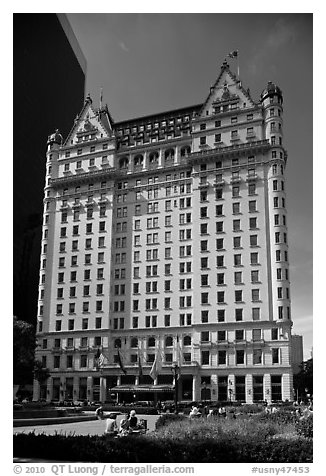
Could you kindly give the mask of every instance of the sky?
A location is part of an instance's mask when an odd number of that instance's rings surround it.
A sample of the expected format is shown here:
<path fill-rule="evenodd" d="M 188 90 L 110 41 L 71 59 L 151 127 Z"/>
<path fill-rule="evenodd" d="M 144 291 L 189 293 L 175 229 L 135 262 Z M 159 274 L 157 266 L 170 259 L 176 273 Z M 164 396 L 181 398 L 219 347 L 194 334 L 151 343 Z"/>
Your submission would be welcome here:
<path fill-rule="evenodd" d="M 103 102 L 107 104 L 114 120 L 118 121 L 181 107 L 202 103 L 206 98 L 220 71 L 220 67 L 227 54 L 235 49 L 239 50 L 239 71 L 243 86 L 250 89 L 252 97 L 257 100 L 269 80 L 273 81 L 283 90 L 284 104 L 284 146 L 288 152 L 287 175 L 287 197 L 290 273 L 292 305 L 293 333 L 304 336 L 304 359 L 310 358 L 312 347 L 313 225 L 312 203 L 313 193 L 313 15 L 298 13 L 231 13 L 130 14 L 126 13 L 68 13 L 68 18 L 87 61 L 86 94 L 90 93 L 95 105 L 99 105 L 100 91 L 103 87 Z M 228 59 L 232 71 L 237 72 L 236 60 Z"/>

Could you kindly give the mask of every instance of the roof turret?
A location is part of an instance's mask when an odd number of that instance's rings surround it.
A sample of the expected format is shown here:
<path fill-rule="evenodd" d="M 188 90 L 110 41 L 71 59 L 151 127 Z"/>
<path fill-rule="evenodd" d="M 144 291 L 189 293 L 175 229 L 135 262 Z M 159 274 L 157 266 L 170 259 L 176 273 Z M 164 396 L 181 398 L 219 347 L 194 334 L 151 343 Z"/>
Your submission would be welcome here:
<path fill-rule="evenodd" d="M 260 95 L 261 102 L 268 97 L 270 97 L 276 95 L 280 96 L 282 101 L 283 101 L 283 97 L 281 89 L 273 82 L 271 81 L 269 81 L 266 88 L 262 91 L 261 96 Z"/>

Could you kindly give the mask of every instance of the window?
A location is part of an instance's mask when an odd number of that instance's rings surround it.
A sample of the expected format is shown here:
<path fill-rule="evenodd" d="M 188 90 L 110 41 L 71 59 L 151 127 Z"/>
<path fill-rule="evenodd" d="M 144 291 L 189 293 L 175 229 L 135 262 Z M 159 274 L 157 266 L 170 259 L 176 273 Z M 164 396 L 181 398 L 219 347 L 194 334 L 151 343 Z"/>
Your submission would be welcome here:
<path fill-rule="evenodd" d="M 236 364 L 239 365 L 244 364 L 244 350 L 237 350 L 236 353 Z"/>
<path fill-rule="evenodd" d="M 224 273 L 217 273 L 217 285 L 224 285 L 225 283 L 225 279 L 224 281 L 225 275 Z"/>
<path fill-rule="evenodd" d="M 201 311 L 201 322 L 203 323 L 207 323 L 208 321 L 209 311 L 205 310 Z"/>
<path fill-rule="evenodd" d="M 258 235 L 250 235 L 250 246 L 253 247 L 258 245 Z"/>
<path fill-rule="evenodd" d="M 209 301 L 208 300 L 209 294 L 207 293 L 201 293 L 201 304 L 203 305 L 208 304 Z"/>
<path fill-rule="evenodd" d="M 233 214 L 239 214 L 240 212 L 240 202 L 234 202 L 232 205 L 232 210 Z"/>
<path fill-rule="evenodd" d="M 235 290 L 235 302 L 242 302 L 243 299 L 242 294 L 242 290 Z"/>
<path fill-rule="evenodd" d="M 249 228 L 252 229 L 257 229 L 257 219 L 256 217 L 254 218 L 249 218 Z"/>
<path fill-rule="evenodd" d="M 238 218 L 237 220 L 233 220 L 233 231 L 235 232 L 240 231 L 241 227 L 241 222 Z"/>
<path fill-rule="evenodd" d="M 249 212 L 255 212 L 257 211 L 256 204 L 257 203 L 256 200 L 253 200 L 249 201 Z"/>
<path fill-rule="evenodd" d="M 241 237 L 239 236 L 235 237 L 233 237 L 233 247 L 236 248 L 241 248 Z"/>
<path fill-rule="evenodd" d="M 216 222 L 216 233 L 223 233 L 224 229 L 224 222 L 222 221 L 218 221 L 220 222 Z M 206 226 L 207 228 L 207 223 Z"/>
<path fill-rule="evenodd" d="M 210 340 L 209 331 L 202 331 L 201 334 L 201 342 L 209 342 Z"/>
<path fill-rule="evenodd" d="M 224 329 L 223 331 L 219 331 L 217 332 L 217 336 L 218 342 L 221 342 L 226 341 L 226 332 Z"/>
<path fill-rule="evenodd" d="M 216 239 L 216 248 L 217 250 L 221 250 L 224 249 L 224 239 L 222 238 L 218 238 L 220 239 Z"/>
<path fill-rule="evenodd" d="M 238 271 L 234 273 L 234 283 L 237 284 L 242 284 L 242 272 L 240 271 Z"/>
<path fill-rule="evenodd" d="M 207 137 L 204 136 L 200 137 L 200 145 L 206 145 L 206 138 Z"/>
<path fill-rule="evenodd" d="M 260 320 L 260 308 L 252 308 L 252 319 L 255 321 Z"/>
<path fill-rule="evenodd" d="M 256 365 L 262 364 L 262 350 L 260 349 L 253 349 L 253 364 Z"/>
<path fill-rule="evenodd" d="M 236 308 L 235 311 L 235 320 L 238 322 L 243 320 L 243 309 L 241 308 Z"/>
<path fill-rule="evenodd" d="M 280 363 L 279 360 L 279 350 L 281 349 L 276 348 L 272 348 L 272 362 L 273 364 L 277 364 Z"/>
<path fill-rule="evenodd" d="M 234 266 L 241 266 L 242 262 L 241 258 L 241 254 L 235 254 L 234 257 Z"/>
<path fill-rule="evenodd" d="M 251 282 L 254 283 L 258 283 L 259 281 L 259 271 L 257 270 L 253 270 L 255 271 L 251 271 Z"/>
<path fill-rule="evenodd" d="M 223 214 L 223 205 L 216 205 L 216 216 L 222 216 Z"/>
<path fill-rule="evenodd" d="M 232 197 L 235 198 L 240 196 L 240 190 L 239 186 L 235 186 L 233 187 L 232 188 Z"/>
<path fill-rule="evenodd" d="M 224 303 L 225 301 L 224 299 L 226 298 L 224 297 L 225 295 L 224 291 L 218 291 L 217 294 L 217 302 L 220 303 Z"/>
<path fill-rule="evenodd" d="M 255 341 L 260 341 L 262 338 L 262 333 L 261 329 L 253 329 L 252 332 L 252 340 Z"/>
<path fill-rule="evenodd" d="M 258 253 L 256 252 L 252 253 L 250 253 L 250 261 L 252 265 L 257 265 L 258 263 Z"/>
<path fill-rule="evenodd" d="M 224 267 L 224 255 L 220 255 L 216 257 L 216 266 L 219 267 Z"/>
<path fill-rule="evenodd" d="M 255 302 L 260 301 L 260 290 L 258 289 L 252 289 L 252 301 Z"/>
<path fill-rule="evenodd" d="M 223 309 L 218 309 L 217 312 L 217 321 L 220 322 L 224 322 L 225 320 L 225 310 Z"/>
<path fill-rule="evenodd" d="M 226 365 L 226 351 L 224 350 L 220 351 L 218 351 L 218 365 Z"/>
<path fill-rule="evenodd" d="M 248 193 L 249 197 L 251 195 L 255 195 L 256 193 L 256 184 L 249 184 L 248 187 Z"/>

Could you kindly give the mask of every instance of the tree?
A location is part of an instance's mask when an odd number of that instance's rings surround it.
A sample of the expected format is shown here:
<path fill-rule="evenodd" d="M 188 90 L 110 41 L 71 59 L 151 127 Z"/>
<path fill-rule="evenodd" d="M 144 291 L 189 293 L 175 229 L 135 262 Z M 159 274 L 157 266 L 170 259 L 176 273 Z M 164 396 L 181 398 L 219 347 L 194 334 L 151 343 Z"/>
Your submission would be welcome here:
<path fill-rule="evenodd" d="M 34 356 L 36 344 L 35 335 L 35 330 L 34 326 L 24 321 L 18 319 L 14 316 L 13 323 L 13 383 L 15 384 L 24 385 L 28 383 L 32 383 L 33 378 L 34 360 Z"/>
<path fill-rule="evenodd" d="M 40 384 L 41 385 L 45 383 L 50 376 L 50 373 L 48 368 L 44 368 L 41 361 L 37 360 L 36 360 L 34 364 L 34 377 Z"/>
<path fill-rule="evenodd" d="M 294 383 L 294 388 L 296 393 L 299 397 L 299 399 L 306 398 L 307 395 L 313 395 L 313 358 L 311 358 L 306 361 L 302 362 L 300 372 L 293 377 Z"/>

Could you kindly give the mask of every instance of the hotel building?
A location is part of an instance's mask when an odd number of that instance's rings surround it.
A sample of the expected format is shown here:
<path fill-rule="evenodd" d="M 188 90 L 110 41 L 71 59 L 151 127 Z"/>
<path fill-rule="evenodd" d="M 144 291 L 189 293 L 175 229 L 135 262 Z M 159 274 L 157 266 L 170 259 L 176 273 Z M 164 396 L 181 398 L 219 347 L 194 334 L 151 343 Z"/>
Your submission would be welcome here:
<path fill-rule="evenodd" d="M 289 272 L 285 174 L 287 154 L 283 146 L 283 96 L 279 87 L 269 81 L 258 101 L 254 100 L 225 60 L 215 83 L 202 104 L 115 123 L 106 107 L 95 108 L 89 95 L 66 140 L 57 132 L 49 136 L 47 148 L 37 334 L 38 344 L 37 357 L 51 372 L 46 384 L 34 381 L 34 399 L 108 401 L 117 398 L 121 401 L 172 399 L 175 367 L 178 374 L 178 400 L 240 401 L 245 402 L 292 400 L 290 276 Z M 159 366 L 158 376 L 153 381 L 149 373 L 157 355 Z"/>

